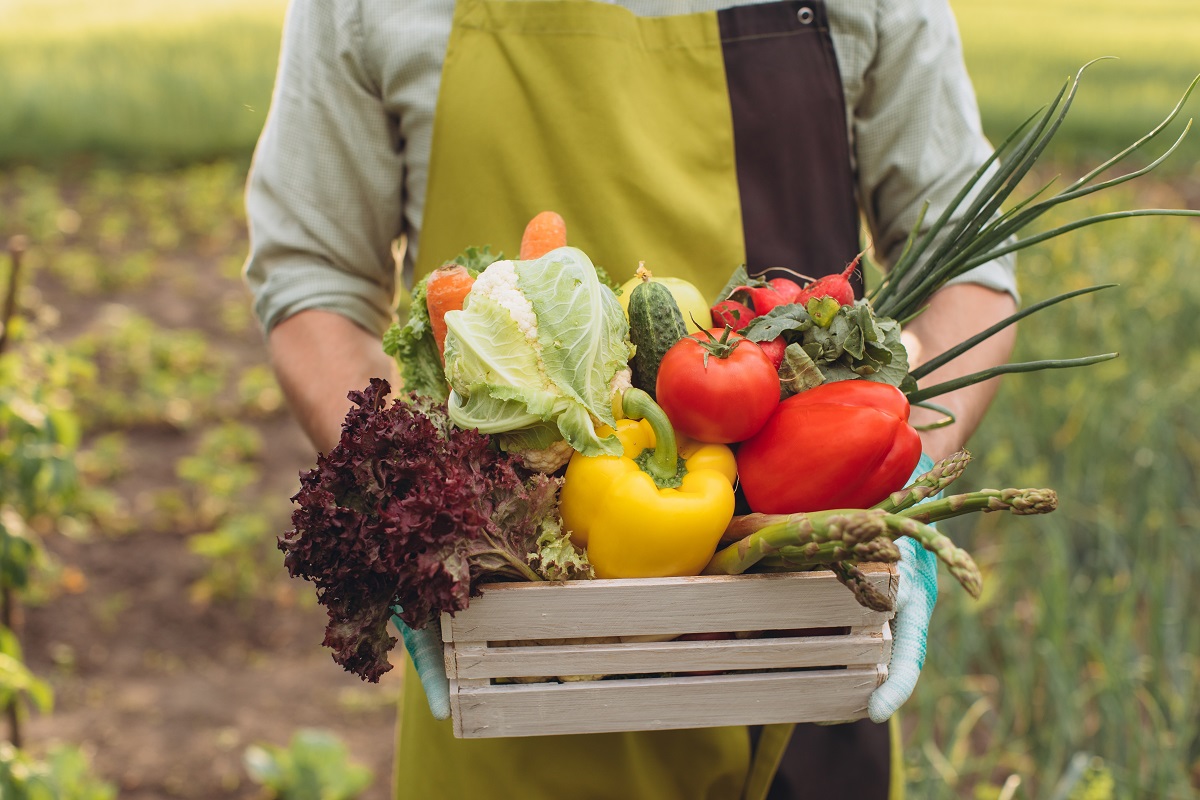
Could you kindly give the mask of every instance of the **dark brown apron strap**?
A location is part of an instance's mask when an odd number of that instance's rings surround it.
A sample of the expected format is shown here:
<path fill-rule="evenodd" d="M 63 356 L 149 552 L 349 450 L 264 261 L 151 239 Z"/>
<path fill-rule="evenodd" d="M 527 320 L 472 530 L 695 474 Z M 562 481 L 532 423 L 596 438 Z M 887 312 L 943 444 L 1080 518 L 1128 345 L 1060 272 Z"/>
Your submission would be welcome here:
<path fill-rule="evenodd" d="M 859 219 L 843 89 L 823 0 L 795 0 L 725 9 L 718 14 L 732 112 L 736 158 L 748 271 L 755 277 L 790 277 L 793 270 L 814 278 L 840 271 L 861 249 Z M 889 727 L 863 720 L 839 726 L 796 725 L 770 787 L 767 800 L 842 798 L 887 800 L 890 774 Z M 861 268 L 853 276 L 857 295 L 863 292 Z M 762 728 L 751 728 L 752 741 L 758 742 Z"/>
<path fill-rule="evenodd" d="M 724 9 L 718 15 L 733 123 L 737 170 L 748 271 L 754 276 L 777 277 L 796 271 L 814 278 L 841 271 L 860 249 L 859 222 L 849 145 L 845 100 L 823 0 L 795 0 Z M 861 296 L 861 275 L 855 285 Z"/>

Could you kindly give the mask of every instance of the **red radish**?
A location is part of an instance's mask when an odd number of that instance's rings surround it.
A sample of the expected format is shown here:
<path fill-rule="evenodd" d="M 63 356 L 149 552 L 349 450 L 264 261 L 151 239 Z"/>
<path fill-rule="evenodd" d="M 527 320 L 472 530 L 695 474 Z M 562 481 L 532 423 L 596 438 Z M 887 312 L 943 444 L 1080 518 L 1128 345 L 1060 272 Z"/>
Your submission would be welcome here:
<path fill-rule="evenodd" d="M 803 290 L 801 285 L 790 279 L 781 277 L 769 280 L 768 284 L 774 288 L 779 295 L 783 298 L 785 303 L 791 303 L 796 302 Z"/>
<path fill-rule="evenodd" d="M 854 303 L 854 292 L 849 280 L 851 275 L 857 267 L 861 257 L 860 253 L 847 267 L 842 273 L 823 277 L 805 286 L 801 293 L 794 302 L 805 304 L 811 299 L 819 299 L 830 297 L 842 305 L 850 305 Z"/>
<path fill-rule="evenodd" d="M 734 291 L 745 292 L 748 296 L 755 315 L 761 316 L 766 314 L 779 305 L 785 305 L 796 300 L 787 298 L 773 286 L 768 284 L 764 286 L 742 286 Z"/>
<path fill-rule="evenodd" d="M 744 304 L 736 301 L 727 299 L 719 302 L 711 308 L 713 324 L 717 327 L 729 326 L 736 331 L 740 331 L 752 320 L 757 316 L 753 310 Z"/>
<path fill-rule="evenodd" d="M 784 358 L 787 345 L 781 336 L 774 339 L 757 343 L 766 354 L 774 366 L 776 370 L 778 370 Z"/>

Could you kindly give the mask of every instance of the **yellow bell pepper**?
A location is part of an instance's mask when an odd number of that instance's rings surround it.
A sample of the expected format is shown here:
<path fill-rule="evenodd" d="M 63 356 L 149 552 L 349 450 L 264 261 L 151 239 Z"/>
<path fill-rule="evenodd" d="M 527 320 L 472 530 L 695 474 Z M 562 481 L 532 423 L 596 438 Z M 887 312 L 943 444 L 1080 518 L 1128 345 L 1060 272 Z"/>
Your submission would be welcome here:
<path fill-rule="evenodd" d="M 711 558 L 722 535 L 733 515 L 736 462 L 729 446 L 677 440 L 665 414 L 643 390 L 627 389 L 622 400 L 627 419 L 617 420 L 616 429 L 597 431 L 602 436 L 615 432 L 623 447 L 624 455 L 587 457 L 577 453 L 569 461 L 560 498 L 560 514 L 576 545 L 585 546 L 598 578 L 668 577 L 700 574 Z"/>

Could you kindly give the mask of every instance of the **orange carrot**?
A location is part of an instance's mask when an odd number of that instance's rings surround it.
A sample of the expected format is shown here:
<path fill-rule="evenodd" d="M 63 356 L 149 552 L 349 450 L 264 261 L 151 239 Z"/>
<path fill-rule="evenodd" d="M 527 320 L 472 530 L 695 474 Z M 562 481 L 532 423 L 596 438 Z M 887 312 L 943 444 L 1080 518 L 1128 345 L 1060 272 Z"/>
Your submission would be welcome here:
<path fill-rule="evenodd" d="M 557 213 L 552 211 L 543 211 L 536 215 L 526 226 L 521 242 L 519 253 L 519 260 L 529 260 L 538 258 L 552 250 L 567 245 L 565 220 Z"/>
<path fill-rule="evenodd" d="M 430 320 L 430 326 L 436 342 L 439 355 L 445 358 L 443 354 L 447 328 L 445 321 L 446 313 L 453 310 L 460 310 L 475 280 L 464 266 L 454 264 L 450 264 L 438 268 L 431 273 L 426 283 L 426 305 Z"/>

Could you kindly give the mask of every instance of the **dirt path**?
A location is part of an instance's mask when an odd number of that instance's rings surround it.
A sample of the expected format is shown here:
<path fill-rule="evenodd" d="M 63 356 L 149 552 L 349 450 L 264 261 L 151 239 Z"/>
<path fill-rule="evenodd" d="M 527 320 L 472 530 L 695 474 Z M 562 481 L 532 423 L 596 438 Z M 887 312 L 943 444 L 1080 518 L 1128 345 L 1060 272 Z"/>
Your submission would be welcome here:
<path fill-rule="evenodd" d="M 302 584 L 289 587 L 285 577 L 276 596 L 245 603 L 198 604 L 189 599 L 188 588 L 205 567 L 187 548 L 187 536 L 137 530 L 121 537 L 96 537 L 80 542 L 57 536 L 47 541 L 63 566 L 80 570 L 83 590 L 25 610 L 24 633 L 27 661 L 36 674 L 50 680 L 56 695 L 54 713 L 31 718 L 25 740 L 36 748 L 58 740 L 84 745 L 91 753 L 96 772 L 118 786 L 122 800 L 260 798 L 260 788 L 249 780 L 242 763 L 244 749 L 253 742 L 286 745 L 298 728 L 315 727 L 331 731 L 346 743 L 354 760 L 373 769 L 376 781 L 363 800 L 388 798 L 399 668 L 374 687 L 342 671 L 321 646 L 325 618 Z M 296 475 L 308 450 L 287 418 L 264 425 L 272 463 L 263 466 L 281 483 Z M 287 492 L 281 485 L 264 492 L 264 502 L 279 504 L 281 524 L 286 524 Z M 162 436 L 145 435 L 146 445 L 165 452 Z"/>

